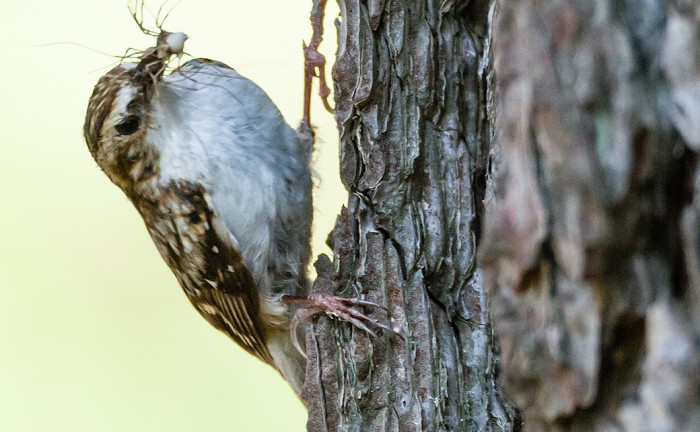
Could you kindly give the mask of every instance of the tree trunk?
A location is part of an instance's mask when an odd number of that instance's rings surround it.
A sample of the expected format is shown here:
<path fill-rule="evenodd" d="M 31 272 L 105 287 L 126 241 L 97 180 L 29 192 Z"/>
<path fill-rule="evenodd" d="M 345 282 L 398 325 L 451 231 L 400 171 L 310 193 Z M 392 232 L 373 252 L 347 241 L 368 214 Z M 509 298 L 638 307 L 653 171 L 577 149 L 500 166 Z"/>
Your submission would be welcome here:
<path fill-rule="evenodd" d="M 492 67 L 488 29 L 493 13 L 489 1 L 381 0 L 339 0 L 341 11 L 338 52 L 333 71 L 337 122 L 340 136 L 341 178 L 350 195 L 348 206 L 342 210 L 329 242 L 334 252 L 334 263 L 323 257 L 316 264 L 318 275 L 315 291 L 363 298 L 387 307 L 389 311 L 371 310 L 369 314 L 395 330 L 373 338 L 345 323 L 322 318 L 314 324 L 306 343 L 309 356 L 305 396 L 309 409 L 309 431 L 395 431 L 434 430 L 471 431 L 512 431 L 519 422 L 512 407 L 503 399 L 497 385 L 497 354 L 480 270 L 476 264 L 476 241 L 482 213 L 491 129 Z"/>
<path fill-rule="evenodd" d="M 341 177 L 351 196 L 329 239 L 335 259 L 319 259 L 316 291 L 366 298 L 389 309 L 370 313 L 396 330 L 373 338 L 343 322 L 320 318 L 307 337 L 309 359 L 305 398 L 309 406 L 309 431 L 394 431 L 431 430 L 476 431 L 695 431 L 700 429 L 700 177 L 695 154 L 700 148 L 700 4 L 691 0 L 531 0 L 500 2 L 498 9 L 487 0 L 338 0 L 342 11 L 337 59 L 333 72 L 341 154 Z M 498 385 L 520 411 L 512 407 Z"/>
<path fill-rule="evenodd" d="M 494 31 L 495 70 L 499 85 L 497 140 L 490 150 L 495 178 L 487 204 L 480 254 L 501 349 L 501 378 L 507 394 L 523 412 L 526 431 L 699 431 L 700 426 L 700 179 L 695 156 L 700 147 L 699 5 L 697 1 L 565 0 L 502 1 Z"/>

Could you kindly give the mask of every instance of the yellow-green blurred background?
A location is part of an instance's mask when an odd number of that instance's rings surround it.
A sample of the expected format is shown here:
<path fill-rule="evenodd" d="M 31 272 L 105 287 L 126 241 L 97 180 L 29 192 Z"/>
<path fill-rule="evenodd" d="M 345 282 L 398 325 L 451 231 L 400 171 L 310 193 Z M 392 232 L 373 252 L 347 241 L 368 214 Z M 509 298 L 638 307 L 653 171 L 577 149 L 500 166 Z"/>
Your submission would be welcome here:
<path fill-rule="evenodd" d="M 189 304 L 148 237 L 138 214 L 119 190 L 108 181 L 91 159 L 81 135 L 84 112 L 93 84 L 118 60 L 72 45 L 36 45 L 64 42 L 80 44 L 117 56 L 129 47 L 147 48 L 154 40 L 141 34 L 128 13 L 126 0 L 40 0 L 31 2 L 5 1 L 0 14 L 0 40 L 3 46 L 0 73 L 0 413 L 0 431 L 304 431 L 306 415 L 300 402 L 276 372 L 254 359 L 208 325 Z M 302 104 L 302 40 L 310 37 L 308 15 L 312 0 L 184 0 L 175 8 L 164 28 L 189 34 L 186 50 L 194 56 L 222 60 L 262 86 L 294 127 L 299 122 Z M 337 137 L 332 119 L 315 99 L 313 121 L 320 128 L 315 167 L 321 180 L 315 196 L 315 252 L 324 252 L 322 244 L 345 197 L 337 175 Z M 331 63 L 336 43 L 332 22 L 338 11 L 333 1 L 328 3 L 324 50 Z M 149 1 L 150 8 L 157 11 L 161 2 Z M 154 28 L 151 16 L 145 22 Z"/>

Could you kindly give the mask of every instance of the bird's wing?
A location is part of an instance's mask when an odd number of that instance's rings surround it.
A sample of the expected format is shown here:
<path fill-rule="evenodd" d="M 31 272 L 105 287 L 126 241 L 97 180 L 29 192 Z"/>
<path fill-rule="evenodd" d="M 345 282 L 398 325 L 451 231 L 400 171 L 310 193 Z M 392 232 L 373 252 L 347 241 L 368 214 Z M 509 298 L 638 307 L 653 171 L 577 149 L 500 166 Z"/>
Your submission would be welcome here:
<path fill-rule="evenodd" d="M 189 181 L 177 180 L 162 188 L 157 204 L 135 203 L 141 212 L 152 238 L 164 259 L 173 271 L 194 307 L 215 327 L 226 334 L 249 352 L 269 364 L 274 364 L 265 342 L 265 327 L 261 321 L 259 297 L 255 282 L 240 253 L 236 248 L 235 240 L 211 204 L 211 199 L 202 185 Z"/>

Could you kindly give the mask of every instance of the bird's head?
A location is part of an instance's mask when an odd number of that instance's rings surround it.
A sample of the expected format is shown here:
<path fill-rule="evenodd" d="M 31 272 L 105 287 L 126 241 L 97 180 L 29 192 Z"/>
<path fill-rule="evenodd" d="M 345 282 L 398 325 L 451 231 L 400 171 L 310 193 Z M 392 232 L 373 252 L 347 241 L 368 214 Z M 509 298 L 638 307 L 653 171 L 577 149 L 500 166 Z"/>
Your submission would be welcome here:
<path fill-rule="evenodd" d="M 96 162 L 114 183 L 128 193 L 136 182 L 155 174 L 157 156 L 154 149 L 144 145 L 144 137 L 153 120 L 150 115 L 150 101 L 162 78 L 170 57 L 181 54 L 187 37 L 184 33 L 173 33 L 162 31 L 158 37 L 156 46 L 145 50 L 140 56 L 139 63 L 123 63 L 106 73 L 97 83 L 90 98 L 84 125 L 84 135 L 89 149 Z"/>

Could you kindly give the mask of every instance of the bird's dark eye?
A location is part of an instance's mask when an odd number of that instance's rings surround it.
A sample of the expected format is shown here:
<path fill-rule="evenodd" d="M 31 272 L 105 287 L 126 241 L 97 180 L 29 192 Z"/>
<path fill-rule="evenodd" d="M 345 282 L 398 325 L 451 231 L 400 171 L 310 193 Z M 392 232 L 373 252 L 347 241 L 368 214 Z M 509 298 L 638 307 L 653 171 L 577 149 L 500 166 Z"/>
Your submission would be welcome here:
<path fill-rule="evenodd" d="M 133 115 L 131 115 L 122 119 L 122 121 L 115 126 L 116 131 L 121 135 L 130 135 L 136 132 L 140 125 L 140 121 L 138 117 Z"/>

